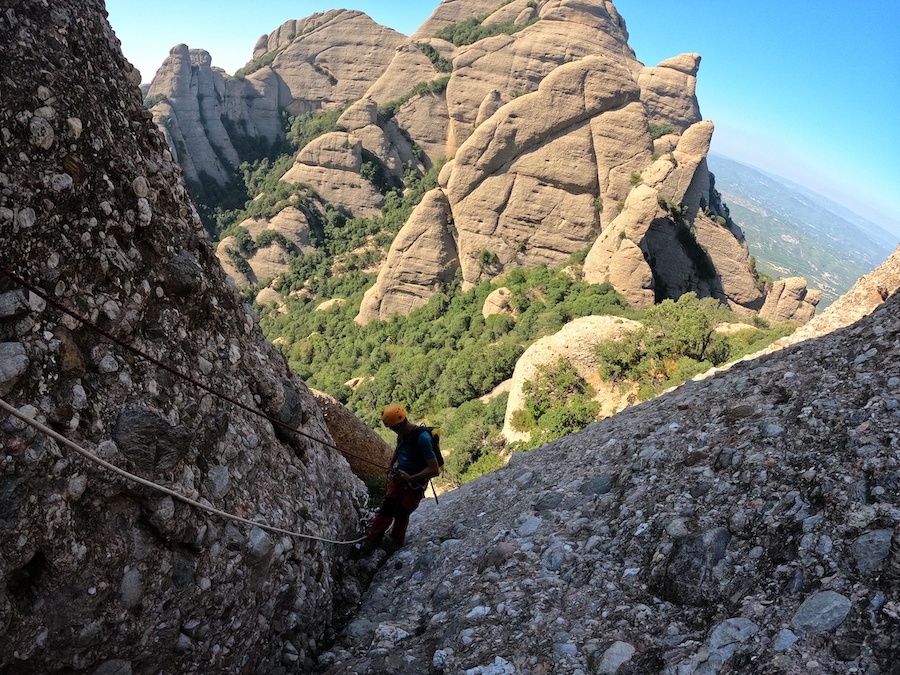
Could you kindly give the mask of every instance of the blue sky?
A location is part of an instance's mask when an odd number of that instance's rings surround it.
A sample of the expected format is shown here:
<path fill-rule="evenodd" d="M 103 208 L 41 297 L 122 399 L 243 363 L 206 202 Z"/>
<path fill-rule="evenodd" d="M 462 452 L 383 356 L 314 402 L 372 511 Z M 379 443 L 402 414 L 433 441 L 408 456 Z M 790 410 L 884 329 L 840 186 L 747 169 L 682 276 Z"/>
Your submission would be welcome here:
<path fill-rule="evenodd" d="M 698 97 L 703 117 L 716 123 L 713 151 L 808 186 L 900 236 L 900 77 L 900 3 L 895 0 L 861 0 L 851 3 L 828 0 L 699 0 L 613 0 L 628 25 L 631 47 L 647 66 L 683 52 L 697 52 L 703 57 L 698 78 Z M 267 0 L 261 3 L 233 1 L 226 6 L 211 0 L 157 0 L 151 4 L 136 0 L 106 0 L 111 23 L 128 57 L 148 82 L 173 46 L 180 43 L 209 51 L 213 63 L 231 74 L 249 60 L 257 38 L 276 29 L 282 22 L 340 6 L 340 2 Z M 409 35 L 429 16 L 439 1 L 344 0 L 343 8 L 363 10 L 376 21 Z"/>

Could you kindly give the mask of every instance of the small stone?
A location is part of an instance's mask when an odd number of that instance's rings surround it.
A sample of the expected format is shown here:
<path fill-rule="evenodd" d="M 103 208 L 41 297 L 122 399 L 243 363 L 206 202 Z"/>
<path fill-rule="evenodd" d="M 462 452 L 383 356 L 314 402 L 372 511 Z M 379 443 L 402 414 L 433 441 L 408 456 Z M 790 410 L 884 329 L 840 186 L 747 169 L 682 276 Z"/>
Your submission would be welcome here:
<path fill-rule="evenodd" d="M 152 210 L 146 198 L 140 198 L 137 203 L 138 217 L 139 223 L 145 226 L 150 224 L 152 220 Z"/>
<path fill-rule="evenodd" d="M 432 660 L 432 665 L 435 670 L 442 672 L 444 669 L 448 659 L 453 655 L 454 651 L 452 648 L 446 648 L 442 649 L 435 650 Z"/>
<path fill-rule="evenodd" d="M 48 149 L 54 144 L 55 136 L 52 126 L 46 119 L 36 116 L 32 116 L 29 123 L 30 140 L 32 144 L 44 149 Z"/>
<path fill-rule="evenodd" d="M 890 552 L 893 530 L 882 529 L 869 532 L 856 539 L 851 548 L 858 569 L 861 574 L 869 574 L 877 570 Z"/>
<path fill-rule="evenodd" d="M 850 600 L 844 596 L 834 591 L 822 591 L 811 596 L 804 601 L 798 609 L 793 618 L 792 622 L 795 627 L 805 632 L 815 634 L 829 631 L 840 625 L 849 613 L 851 606 Z"/>
<path fill-rule="evenodd" d="M 143 176 L 137 176 L 132 183 L 132 188 L 136 196 L 140 198 L 146 198 L 149 193 L 149 185 L 147 179 Z"/>
<path fill-rule="evenodd" d="M 616 641 L 604 652 L 597 667 L 596 672 L 600 675 L 614 675 L 622 665 L 631 660 L 635 652 L 635 648 L 626 642 Z"/>
<path fill-rule="evenodd" d="M 114 356 L 108 354 L 102 358 L 97 367 L 100 373 L 106 374 L 118 371 L 119 367 L 118 363 Z"/>
<path fill-rule="evenodd" d="M 82 475 L 76 475 L 69 479 L 67 487 L 67 492 L 71 500 L 75 501 L 79 500 L 86 490 L 87 482 L 87 478 Z"/>
<path fill-rule="evenodd" d="M 481 617 L 486 616 L 491 613 L 491 608 L 487 606 L 482 606 L 480 605 L 473 608 L 466 616 L 466 618 L 477 618 Z"/>
<path fill-rule="evenodd" d="M 797 635 L 788 629 L 782 629 L 777 636 L 773 646 L 774 650 L 778 652 L 785 651 L 795 644 L 800 639 Z"/>
<path fill-rule="evenodd" d="M 16 224 L 18 227 L 27 229 L 33 226 L 36 221 L 36 215 L 34 209 L 27 207 L 20 210 L 16 215 Z"/>
<path fill-rule="evenodd" d="M 62 192 L 72 187 L 74 183 L 73 177 L 66 173 L 64 174 L 56 174 L 51 177 L 50 184 L 51 189 L 55 192 Z"/>
<path fill-rule="evenodd" d="M 534 516 L 526 519 L 520 527 L 516 528 L 520 537 L 527 537 L 533 535 L 544 521 L 541 518 Z"/>
<path fill-rule="evenodd" d="M 607 475 L 603 475 L 585 482 L 579 488 L 580 493 L 588 496 L 593 495 L 600 495 L 609 493 L 611 491 L 613 484 L 613 478 Z"/>
<path fill-rule="evenodd" d="M 248 551 L 247 556 L 248 560 L 251 564 L 255 564 L 268 558 L 274 550 L 275 546 L 273 541 L 265 531 L 258 527 L 253 527 L 250 532 L 248 539 Z"/>
<path fill-rule="evenodd" d="M 82 123 L 80 119 L 76 117 L 71 117 L 67 119 L 67 125 L 70 133 L 76 141 L 82 133 L 83 127 Z"/>
<path fill-rule="evenodd" d="M 126 609 L 130 609 L 139 604 L 143 595 L 143 590 L 140 571 L 137 567 L 131 567 L 126 569 L 121 582 L 120 589 L 120 597 L 122 604 Z"/>
<path fill-rule="evenodd" d="M 217 465 L 212 467 L 208 470 L 205 484 L 209 493 L 209 496 L 213 499 L 219 499 L 225 496 L 231 490 L 231 482 L 229 472 L 227 466 Z"/>
<path fill-rule="evenodd" d="M 12 391 L 16 384 L 26 371 L 29 365 L 29 361 L 24 348 L 19 342 L 7 342 L 5 343 L 0 343 L 0 395 L 7 395 Z"/>

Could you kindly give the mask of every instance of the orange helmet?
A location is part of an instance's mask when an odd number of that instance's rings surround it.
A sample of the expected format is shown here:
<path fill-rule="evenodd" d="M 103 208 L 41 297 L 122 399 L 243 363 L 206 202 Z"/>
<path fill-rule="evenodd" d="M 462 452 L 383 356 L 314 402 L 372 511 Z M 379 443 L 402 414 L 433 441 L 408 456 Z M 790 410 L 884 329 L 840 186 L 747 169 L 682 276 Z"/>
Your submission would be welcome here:
<path fill-rule="evenodd" d="M 407 412 L 400 404 L 389 404 L 384 410 L 382 416 L 382 420 L 385 426 L 391 427 L 404 421 L 407 419 Z"/>

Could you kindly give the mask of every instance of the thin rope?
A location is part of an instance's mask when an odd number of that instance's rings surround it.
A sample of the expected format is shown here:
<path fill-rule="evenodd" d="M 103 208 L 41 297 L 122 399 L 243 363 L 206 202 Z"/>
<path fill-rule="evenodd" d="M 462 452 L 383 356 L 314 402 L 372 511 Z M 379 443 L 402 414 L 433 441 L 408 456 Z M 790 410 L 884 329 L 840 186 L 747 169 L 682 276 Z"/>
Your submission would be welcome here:
<path fill-rule="evenodd" d="M 126 471 L 100 458 L 39 422 L 25 415 L 4 400 L 0 397 L 0 407 L 27 424 L 60 443 L 72 449 L 85 458 L 129 480 L 163 493 L 194 507 L 230 520 L 246 524 L 276 533 L 333 544 L 342 545 L 354 544 L 364 540 L 365 536 L 349 541 L 340 541 L 296 532 L 256 522 L 203 504 L 165 487 Z"/>
<path fill-rule="evenodd" d="M 51 297 L 0 264 L 0 272 L 24 288 L 40 297 L 52 306 L 75 319 L 97 333 L 105 337 L 123 348 L 163 369 L 179 378 L 192 384 L 199 388 L 252 414 L 263 418 L 280 427 L 331 448 L 344 455 L 386 470 L 388 467 L 366 458 L 341 449 L 335 444 L 307 433 L 261 411 L 245 404 L 200 382 L 115 336 Z"/>

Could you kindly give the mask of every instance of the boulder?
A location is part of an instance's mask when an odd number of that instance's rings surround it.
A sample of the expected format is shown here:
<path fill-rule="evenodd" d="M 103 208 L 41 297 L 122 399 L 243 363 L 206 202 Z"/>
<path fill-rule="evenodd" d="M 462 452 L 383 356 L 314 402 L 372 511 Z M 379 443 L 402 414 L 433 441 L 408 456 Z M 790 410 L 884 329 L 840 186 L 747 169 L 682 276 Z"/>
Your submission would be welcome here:
<path fill-rule="evenodd" d="M 512 294 L 508 288 L 502 287 L 496 289 L 490 293 L 484 302 L 481 315 L 485 318 L 492 315 L 499 314 L 504 314 L 512 316 L 517 316 L 516 310 L 509 304 Z"/>
<path fill-rule="evenodd" d="M 795 321 L 802 324 L 807 323 L 813 316 L 817 305 L 821 298 L 821 292 L 808 290 L 805 278 L 791 277 L 775 281 L 770 291 L 766 294 L 765 301 L 759 313 L 760 317 L 773 323 L 788 321 Z"/>
<path fill-rule="evenodd" d="M 601 403 L 601 417 L 607 417 L 628 405 L 630 392 L 625 392 L 618 386 L 600 380 L 598 373 L 598 358 L 595 352 L 596 345 L 606 340 L 618 338 L 640 326 L 639 322 L 612 316 L 590 316 L 576 319 L 567 324 L 557 333 L 540 339 L 531 345 L 517 361 L 510 386 L 502 433 L 509 442 L 526 440 L 531 434 L 513 429 L 512 419 L 515 412 L 523 408 L 526 395 L 523 391 L 523 384 L 537 375 L 539 366 L 551 364 L 562 358 L 568 359 L 580 376 L 598 391 L 594 399 Z"/>

